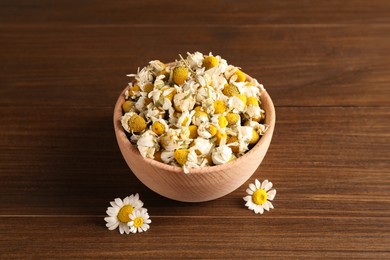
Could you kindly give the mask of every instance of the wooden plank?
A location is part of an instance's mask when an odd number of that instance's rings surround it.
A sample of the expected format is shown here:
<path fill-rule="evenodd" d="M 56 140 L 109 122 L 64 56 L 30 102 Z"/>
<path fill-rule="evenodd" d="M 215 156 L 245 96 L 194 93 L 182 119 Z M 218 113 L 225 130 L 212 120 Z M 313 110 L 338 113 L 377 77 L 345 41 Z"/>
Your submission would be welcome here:
<path fill-rule="evenodd" d="M 242 27 L 238 28 L 226 27 L 205 28 L 201 27 L 190 28 L 194 36 L 176 38 L 178 27 L 171 27 L 170 31 L 157 28 L 133 28 L 129 36 L 129 29 L 120 27 L 108 28 L 70 28 L 8 29 L 0 29 L 1 33 L 4 37 L 0 44 L 2 65 L 0 69 L 0 106 L 74 106 L 101 107 L 112 106 L 120 92 L 129 80 L 125 75 L 136 71 L 138 66 L 144 66 L 149 60 L 158 59 L 168 62 L 177 58 L 179 53 L 198 50 L 207 53 L 211 50 L 216 54 L 220 54 L 232 64 L 238 65 L 265 85 L 277 106 L 389 106 L 390 55 L 390 26 L 377 26 L 363 25 L 358 27 L 341 26 L 320 28 L 310 27 Z"/>
<path fill-rule="evenodd" d="M 127 235 L 121 235 L 116 231 L 109 231 L 105 228 L 103 219 L 99 217 L 67 218 L 62 217 L 42 218 L 37 217 L 19 218 L 1 217 L 0 234 L 0 255 L 1 259 L 18 258 L 55 258 L 59 256 L 69 258 L 78 258 L 82 257 L 93 258 L 97 257 L 124 258 L 134 257 L 167 259 L 168 258 L 242 258 L 257 259 L 261 257 L 305 257 L 378 258 L 385 259 L 390 257 L 390 252 L 388 246 L 390 239 L 389 218 L 347 218 L 329 219 L 309 218 L 304 220 L 297 218 L 264 218 L 260 215 L 253 218 L 243 218 L 175 217 L 152 218 L 151 229 L 145 233 Z"/>
<path fill-rule="evenodd" d="M 160 27 L 180 24 L 184 26 L 195 25 L 209 26 L 218 25 L 296 24 L 352 24 L 389 23 L 390 8 L 386 0 L 367 1 L 359 0 L 346 1 L 342 2 L 335 0 L 313 2 L 309 0 L 292 1 L 266 1 L 256 2 L 244 0 L 238 3 L 232 0 L 224 1 L 197 1 L 196 4 L 186 1 L 178 2 L 173 0 L 165 1 L 157 1 L 151 0 L 132 2 L 122 0 L 109 3 L 105 1 L 88 1 L 62 0 L 54 2 L 46 0 L 37 2 L 22 0 L 15 1 L 1 1 L 0 6 L 0 24 L 20 26 L 78 26 L 93 25 L 147 26 Z"/>
<path fill-rule="evenodd" d="M 123 197 L 138 192 L 154 216 L 254 216 L 244 206 L 242 198 L 249 182 L 224 198 L 206 203 L 192 204 L 175 202 L 164 198 L 150 191 L 135 178 L 124 162 L 118 149 L 111 124 L 112 108 L 68 108 L 59 110 L 35 107 L 29 109 L 10 107 L 5 107 L 0 110 L 1 137 L 0 142 L 0 205 L 0 215 L 104 215 L 109 202 L 116 197 Z M 347 216 L 360 217 L 388 217 L 390 186 L 389 172 L 390 166 L 389 154 L 390 146 L 389 122 L 390 108 L 278 108 L 275 133 L 268 153 L 263 163 L 251 179 L 269 179 L 274 183 L 278 193 L 275 203 L 276 209 L 268 216 L 273 217 L 305 217 L 310 216 L 333 218 Z"/>

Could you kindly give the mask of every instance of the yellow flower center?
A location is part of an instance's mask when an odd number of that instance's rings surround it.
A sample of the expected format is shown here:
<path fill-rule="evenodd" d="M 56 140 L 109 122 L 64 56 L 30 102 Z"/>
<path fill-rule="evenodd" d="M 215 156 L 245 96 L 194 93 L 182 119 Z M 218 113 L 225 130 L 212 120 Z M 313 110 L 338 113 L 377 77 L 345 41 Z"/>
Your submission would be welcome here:
<path fill-rule="evenodd" d="M 246 78 L 245 72 L 244 74 L 241 70 L 237 70 L 233 75 L 237 75 L 237 80 L 235 81 L 239 82 L 243 82 L 247 79 Z"/>
<path fill-rule="evenodd" d="M 253 129 L 252 132 L 252 137 L 250 141 L 249 140 L 249 144 L 256 144 L 260 138 L 259 134 Z"/>
<path fill-rule="evenodd" d="M 234 113 L 228 113 L 226 116 L 227 122 L 228 120 L 228 125 L 233 125 L 237 123 L 239 121 L 240 117 L 238 114 Z"/>
<path fill-rule="evenodd" d="M 237 94 L 241 94 L 240 93 L 238 89 L 235 85 L 230 84 L 226 84 L 224 87 L 223 91 L 222 89 L 223 94 L 229 97 L 231 97 Z"/>
<path fill-rule="evenodd" d="M 219 65 L 219 62 L 217 58 L 213 56 L 208 56 L 206 57 L 205 57 L 203 61 L 203 65 L 206 69 L 207 70 L 214 67 Z"/>
<path fill-rule="evenodd" d="M 255 191 L 252 196 L 252 200 L 255 204 L 260 205 L 264 204 L 267 200 L 268 196 L 265 190 L 261 189 L 259 189 Z"/>
<path fill-rule="evenodd" d="M 154 89 L 154 85 L 151 83 L 147 83 L 149 84 L 144 85 L 144 87 L 143 87 L 145 92 L 149 93 L 150 92 Z"/>
<path fill-rule="evenodd" d="M 146 127 L 146 121 L 140 116 L 135 114 L 135 115 L 132 116 L 128 122 L 128 125 L 131 131 L 138 132 L 139 132 L 143 131 Z"/>
<path fill-rule="evenodd" d="M 215 136 L 216 138 L 216 143 L 219 145 L 222 140 L 222 139 L 227 138 L 227 134 L 225 133 L 223 133 L 219 131 L 218 130 Z"/>
<path fill-rule="evenodd" d="M 238 94 L 234 95 L 237 96 L 242 102 L 246 107 L 247 100 L 247 97 L 243 94 Z"/>
<path fill-rule="evenodd" d="M 234 142 L 238 142 L 238 140 L 237 136 L 230 136 L 227 140 L 227 144 L 234 143 Z M 233 153 L 238 153 L 239 151 L 239 146 L 237 145 L 233 146 L 229 146 L 231 149 Z"/>
<path fill-rule="evenodd" d="M 211 135 L 211 137 L 215 136 L 217 132 L 217 128 L 215 126 L 211 125 L 210 125 L 208 129 L 208 131 Z"/>
<path fill-rule="evenodd" d="M 153 123 L 152 127 L 152 131 L 156 133 L 158 135 L 162 135 L 165 131 L 165 126 L 160 122 L 157 121 Z"/>
<path fill-rule="evenodd" d="M 190 136 L 188 136 L 192 139 L 194 139 L 198 137 L 197 128 L 197 126 L 195 125 L 191 125 L 187 128 L 189 128 Z"/>
<path fill-rule="evenodd" d="M 133 212 L 134 208 L 133 207 L 129 205 L 124 205 L 119 211 L 117 217 L 121 222 L 126 223 L 130 221 L 130 219 L 129 215 Z"/>
<path fill-rule="evenodd" d="M 188 69 L 185 67 L 176 67 L 173 72 L 173 79 L 174 83 L 179 84 L 177 85 L 182 85 L 188 77 Z"/>
<path fill-rule="evenodd" d="M 140 91 L 140 87 L 137 85 L 135 85 L 129 89 L 129 95 L 132 97 L 134 97 L 136 93 L 134 93 Z"/>
<path fill-rule="evenodd" d="M 134 220 L 134 227 L 139 228 L 143 225 L 144 221 L 142 217 L 136 217 Z"/>
<path fill-rule="evenodd" d="M 228 122 L 225 116 L 221 115 L 220 117 L 219 115 L 218 122 L 218 123 L 221 128 L 225 128 L 228 124 Z"/>
<path fill-rule="evenodd" d="M 225 103 L 221 100 L 216 100 L 213 105 L 215 110 L 215 114 L 221 114 L 226 111 L 226 107 Z"/>
<path fill-rule="evenodd" d="M 250 105 L 255 106 L 259 106 L 259 103 L 257 98 L 253 96 L 249 97 L 247 99 L 247 105 L 250 106 Z"/>
<path fill-rule="evenodd" d="M 124 102 L 122 106 L 123 111 L 126 113 L 130 111 L 134 106 L 135 103 L 133 101 L 129 100 L 128 100 Z"/>
<path fill-rule="evenodd" d="M 189 153 L 189 150 L 187 149 L 179 149 L 174 152 L 174 157 L 178 163 L 182 166 L 187 162 L 187 158 Z"/>

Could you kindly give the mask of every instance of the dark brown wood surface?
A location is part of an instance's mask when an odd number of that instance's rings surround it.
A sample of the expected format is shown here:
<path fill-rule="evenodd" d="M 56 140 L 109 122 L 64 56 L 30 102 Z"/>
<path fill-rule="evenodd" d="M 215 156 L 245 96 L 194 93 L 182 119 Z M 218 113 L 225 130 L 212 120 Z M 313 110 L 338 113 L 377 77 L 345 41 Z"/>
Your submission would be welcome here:
<path fill-rule="evenodd" d="M 46 1 L 2 0 L 0 4 L 0 259 L 83 258 L 259 258 L 263 257 L 292 258 L 390 258 L 390 2 L 385 0 L 367 1 L 202 1 Z M 266 158 L 250 181 L 232 193 L 220 199 L 203 203 L 180 203 L 162 197 L 147 189 L 130 171 L 122 158 L 115 139 L 112 123 L 113 104 L 128 80 L 125 76 L 152 59 L 171 61 L 188 51 L 219 54 L 263 83 L 276 105 L 277 120 L 275 134 Z M 106 229 L 103 218 L 111 200 L 138 192 L 149 211 L 153 222 L 149 232 L 127 236 Z M 278 193 L 274 201 L 275 210 L 258 216 L 245 208 L 242 198 L 249 183 L 257 179 L 271 179 Z"/>

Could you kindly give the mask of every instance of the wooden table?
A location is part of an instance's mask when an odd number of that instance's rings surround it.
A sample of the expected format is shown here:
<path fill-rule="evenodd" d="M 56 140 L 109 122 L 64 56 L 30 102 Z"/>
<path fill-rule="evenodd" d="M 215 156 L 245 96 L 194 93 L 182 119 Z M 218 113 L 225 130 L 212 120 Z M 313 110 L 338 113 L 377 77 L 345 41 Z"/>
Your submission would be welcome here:
<path fill-rule="evenodd" d="M 0 4 L 0 259 L 83 258 L 232 258 L 291 257 L 390 258 L 390 1 L 384 1 L 167 1 L 84 1 L 66 0 L 52 1 L 2 0 Z M 276 130 L 267 156 L 257 171 L 247 183 L 232 193 L 218 200 L 202 203 L 181 203 L 169 200 L 152 192 L 136 179 L 123 160 L 115 139 L 112 122 L 113 104 L 128 80 L 125 76 L 153 59 L 172 61 L 188 51 L 219 54 L 262 82 L 274 100 L 277 116 Z M 103 219 L 110 200 L 138 192 L 149 211 L 153 222 L 149 232 L 128 236 L 107 230 Z M 275 209 L 258 216 L 245 208 L 242 198 L 249 183 L 257 178 L 271 180 L 278 192 L 274 202 Z"/>

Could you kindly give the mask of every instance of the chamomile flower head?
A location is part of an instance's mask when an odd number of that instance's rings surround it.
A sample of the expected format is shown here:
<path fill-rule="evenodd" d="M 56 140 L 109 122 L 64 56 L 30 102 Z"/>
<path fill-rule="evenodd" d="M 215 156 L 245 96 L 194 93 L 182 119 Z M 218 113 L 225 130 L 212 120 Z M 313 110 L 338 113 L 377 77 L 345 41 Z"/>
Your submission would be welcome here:
<path fill-rule="evenodd" d="M 181 166 L 187 174 L 190 169 L 226 163 L 243 155 L 256 144 L 268 127 L 262 123 L 265 115 L 260 106 L 261 102 L 261 92 L 265 88 L 255 80 L 250 78 L 238 67 L 229 64 L 221 56 L 210 53 L 206 55 L 196 51 L 171 63 L 166 63 L 156 60 L 151 61 L 147 66 L 138 70 L 136 74 L 128 74 L 135 79 L 128 84 L 125 94 L 125 101 L 122 106 L 123 114 L 121 121 L 123 127 L 132 143 L 136 144 L 141 155 L 150 158 L 175 166 Z"/>
<path fill-rule="evenodd" d="M 260 181 L 256 179 L 254 185 L 253 183 L 249 184 L 249 188 L 246 191 L 248 195 L 242 198 L 246 201 L 245 207 L 246 206 L 251 210 L 252 210 L 257 214 L 263 214 L 265 209 L 267 211 L 274 208 L 271 202 L 274 198 L 276 194 L 276 190 L 272 188 L 273 184 L 267 180 L 265 180 L 261 183 Z"/>
<path fill-rule="evenodd" d="M 189 71 L 188 72 L 188 68 L 181 66 L 177 67 L 173 70 L 173 80 L 175 84 L 180 85 L 181 85 L 187 80 Z"/>
<path fill-rule="evenodd" d="M 138 209 L 140 210 L 136 210 L 132 213 L 131 213 L 129 217 L 130 221 L 128 222 L 128 226 L 131 233 L 139 233 L 147 231 L 150 227 L 150 225 L 151 221 L 146 209 Z"/>
<path fill-rule="evenodd" d="M 112 207 L 108 207 L 106 212 L 108 216 L 103 219 L 107 222 L 106 226 L 109 230 L 113 230 L 119 227 L 119 231 L 122 235 L 123 233 L 130 234 L 130 229 L 128 224 L 131 220 L 130 215 L 137 211 L 141 209 L 143 205 L 143 203 L 139 198 L 138 192 L 137 194 L 129 196 L 123 199 L 117 198 L 114 201 L 110 202 L 111 206 Z"/>

